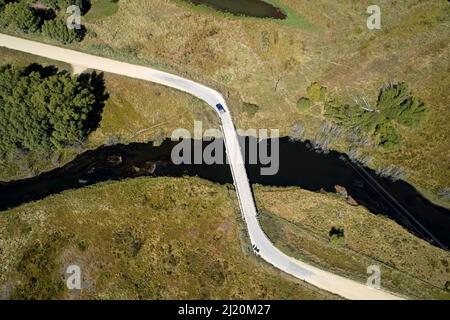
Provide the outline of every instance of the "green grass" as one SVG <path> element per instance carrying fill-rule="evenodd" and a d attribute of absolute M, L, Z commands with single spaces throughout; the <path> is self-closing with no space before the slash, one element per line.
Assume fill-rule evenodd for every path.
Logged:
<path fill-rule="evenodd" d="M 285 4 L 278 0 L 263 0 L 281 9 L 287 16 L 287 18 L 283 20 L 278 20 L 277 23 L 278 23 L 292 27 L 300 28 L 312 31 L 317 31 L 320 29 L 302 15 L 294 10 L 288 5 Z"/>
<path fill-rule="evenodd" d="M 119 9 L 120 1 L 118 0 L 95 0 L 91 1 L 91 7 L 89 11 L 86 15 L 85 18 L 88 20 L 102 19 L 103 18 L 114 15 L 118 10 Z"/>
<path fill-rule="evenodd" d="M 0 216 L 0 245 L 2 249 L 2 273 L 0 277 L 0 297 L 9 292 L 9 298 L 150 299 L 230 299 L 318 299 L 334 297 L 281 273 L 251 254 L 251 250 L 232 186 L 220 186 L 197 178 L 138 178 L 119 182 L 107 182 L 81 189 L 65 192 L 3 212 Z M 256 186 L 254 190 L 262 226 L 276 246 L 293 257 L 364 283 L 367 278 L 366 268 L 370 265 L 381 266 L 383 287 L 411 298 L 432 299 L 450 299 L 449 293 L 444 289 L 449 273 L 450 254 L 415 237 L 387 218 L 370 214 L 364 208 L 350 206 L 336 195 L 314 193 L 296 188 L 279 188 Z M 84 289 L 80 292 L 69 292 L 60 276 L 69 264 L 78 264 L 82 269 Z M 345 231 L 339 245 L 330 240 L 330 229 L 337 226 Z"/>

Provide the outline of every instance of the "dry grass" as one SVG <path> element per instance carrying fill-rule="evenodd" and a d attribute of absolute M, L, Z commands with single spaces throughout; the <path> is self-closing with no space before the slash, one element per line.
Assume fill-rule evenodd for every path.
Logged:
<path fill-rule="evenodd" d="M 22 206 L 4 213 L 0 217 L 0 263 L 2 270 L 0 277 L 0 296 L 13 298 L 164 299 L 312 299 L 334 298 L 332 296 L 282 274 L 252 255 L 245 239 L 233 190 L 197 179 L 144 178 L 120 182 L 106 183 L 49 197 L 44 200 Z M 67 291 L 62 276 L 67 266 L 75 263 L 81 267 L 83 282 L 81 291 Z"/>
<path fill-rule="evenodd" d="M 105 107 L 101 123 L 99 129 L 90 136 L 90 142 L 94 145 L 98 145 L 114 136 L 119 138 L 120 142 L 143 142 L 159 140 L 165 137 L 171 137 L 173 131 L 179 128 L 184 128 L 193 133 L 194 127 L 194 121 L 202 121 L 204 128 L 218 128 L 218 120 L 213 110 L 207 105 L 193 97 L 183 93 L 163 87 L 128 78 L 109 74 L 105 76 L 107 87 L 110 97 Z"/>
<path fill-rule="evenodd" d="M 315 193 L 295 188 L 279 188 L 256 186 L 255 192 L 263 228 L 278 247 L 295 256 L 334 271 L 364 282 L 367 278 L 366 270 L 369 265 L 376 264 L 381 266 L 383 286 L 411 297 L 428 298 L 443 298 L 450 299 L 450 294 L 444 290 L 445 284 L 450 278 L 450 254 L 419 239 L 388 218 L 381 216 L 375 216 L 362 207 L 354 207 L 347 204 L 345 200 L 336 195 Z M 332 227 L 344 227 L 345 246 L 333 245 L 329 239 L 329 233 Z"/>

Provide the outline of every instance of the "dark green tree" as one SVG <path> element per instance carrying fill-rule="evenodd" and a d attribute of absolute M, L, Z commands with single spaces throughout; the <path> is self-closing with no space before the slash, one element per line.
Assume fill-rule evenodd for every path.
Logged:
<path fill-rule="evenodd" d="M 59 11 L 66 11 L 66 10 L 69 6 L 74 5 L 78 6 L 82 12 L 85 8 L 87 1 L 79 0 L 42 0 L 40 1 L 49 7 Z"/>
<path fill-rule="evenodd" d="M 405 83 L 399 83 L 397 84 L 389 84 L 384 86 L 380 91 L 377 104 L 377 107 L 386 119 L 395 121 L 403 125 L 411 127 L 417 125 L 426 113 L 426 109 L 424 104 L 420 100 L 413 96 L 409 89 L 407 87 Z"/>
<path fill-rule="evenodd" d="M 22 69 L 7 66 L 0 68 L 0 137 L 0 153 L 10 153 L 17 149 L 35 151 L 48 151 L 61 148 L 67 145 L 82 142 L 98 123 L 101 110 L 103 106 L 103 102 L 107 97 L 104 92 L 104 87 L 98 85 L 99 77 L 92 75 L 85 75 L 81 77 L 72 77 L 68 72 L 47 72 L 43 67 L 37 67 Z"/>
<path fill-rule="evenodd" d="M 8 3 L 4 8 L 0 16 L 0 23 L 2 27 L 7 27 L 19 30 L 26 32 L 34 32 L 38 30 L 40 25 L 42 21 L 40 17 L 34 12 L 27 2 L 17 2 L 13 3 Z"/>
<path fill-rule="evenodd" d="M 42 34 L 47 37 L 54 39 L 64 44 L 68 44 L 73 42 L 77 42 L 81 41 L 83 37 L 82 30 L 73 29 L 69 29 L 64 21 L 58 19 L 45 21 L 42 27 Z"/>

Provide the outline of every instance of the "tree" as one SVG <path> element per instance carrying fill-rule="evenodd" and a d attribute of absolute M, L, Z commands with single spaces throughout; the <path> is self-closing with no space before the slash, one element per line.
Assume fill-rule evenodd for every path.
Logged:
<path fill-rule="evenodd" d="M 27 2 L 19 2 L 15 3 L 8 3 L 5 7 L 3 11 L 0 16 L 0 24 L 4 27 L 8 27 L 26 32 L 34 32 L 38 30 L 40 25 L 42 21 L 40 17 L 36 14 L 34 12 L 30 7 Z"/>
<path fill-rule="evenodd" d="M 65 71 L 46 74 L 44 68 L 37 67 L 21 69 L 8 66 L 0 68 L 0 137 L 0 153 L 10 153 L 17 149 L 21 149 L 33 151 L 48 151 L 61 148 L 67 145 L 81 142 L 94 129 L 93 122 L 99 122 L 98 115 L 107 96 L 102 92 L 103 88 L 95 82 L 99 79 L 91 75 L 80 77 L 73 77 Z"/>
<path fill-rule="evenodd" d="M 377 104 L 377 107 L 385 117 L 385 118 L 393 120 L 403 125 L 410 127 L 416 126 L 420 121 L 426 112 L 425 105 L 418 99 L 412 95 L 405 83 L 400 83 L 396 84 L 389 84 L 384 86 L 380 91 Z"/>
<path fill-rule="evenodd" d="M 57 40 L 64 44 L 68 44 L 73 42 L 77 42 L 82 41 L 83 35 L 81 30 L 73 29 L 69 29 L 65 23 L 62 20 L 56 19 L 54 20 L 45 21 L 42 27 L 42 34 L 47 37 Z"/>
<path fill-rule="evenodd" d="M 345 243 L 344 229 L 341 227 L 332 227 L 330 231 L 329 232 L 329 239 L 332 244 L 337 245 L 344 245 Z"/>
<path fill-rule="evenodd" d="M 80 0 L 41 0 L 41 2 L 50 7 L 54 9 L 54 10 L 63 11 L 65 12 L 68 7 L 72 5 L 75 5 L 79 7 L 82 12 L 84 12 L 86 1 Z"/>

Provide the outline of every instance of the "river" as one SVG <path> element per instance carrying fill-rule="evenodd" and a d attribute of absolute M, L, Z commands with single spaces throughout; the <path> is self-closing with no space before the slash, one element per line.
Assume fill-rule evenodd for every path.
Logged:
<path fill-rule="evenodd" d="M 269 186 L 297 186 L 310 191 L 336 192 L 335 186 L 344 187 L 347 193 L 360 205 L 364 206 L 372 213 L 386 215 L 419 237 L 446 249 L 450 248 L 450 210 L 433 204 L 425 198 L 411 185 L 403 181 L 394 181 L 378 175 L 374 171 L 351 161 L 346 155 L 337 152 L 321 153 L 313 149 L 308 142 L 291 141 L 287 138 L 280 138 L 279 143 L 280 155 L 279 170 L 277 174 L 270 176 L 260 174 L 261 164 L 246 164 L 248 175 L 251 182 Z M 9 182 L 0 182 L 0 210 L 5 210 L 27 202 L 42 199 L 49 195 L 109 180 L 119 180 L 141 176 L 197 176 L 218 183 L 233 183 L 228 164 L 220 164 L 174 165 L 171 160 L 171 150 L 178 143 L 166 140 L 159 146 L 154 146 L 150 143 L 135 143 L 124 145 L 105 146 L 81 154 L 64 166 L 28 179 Z M 203 142 L 204 149 L 210 142 Z M 250 144 L 246 143 L 246 155 Z"/>

